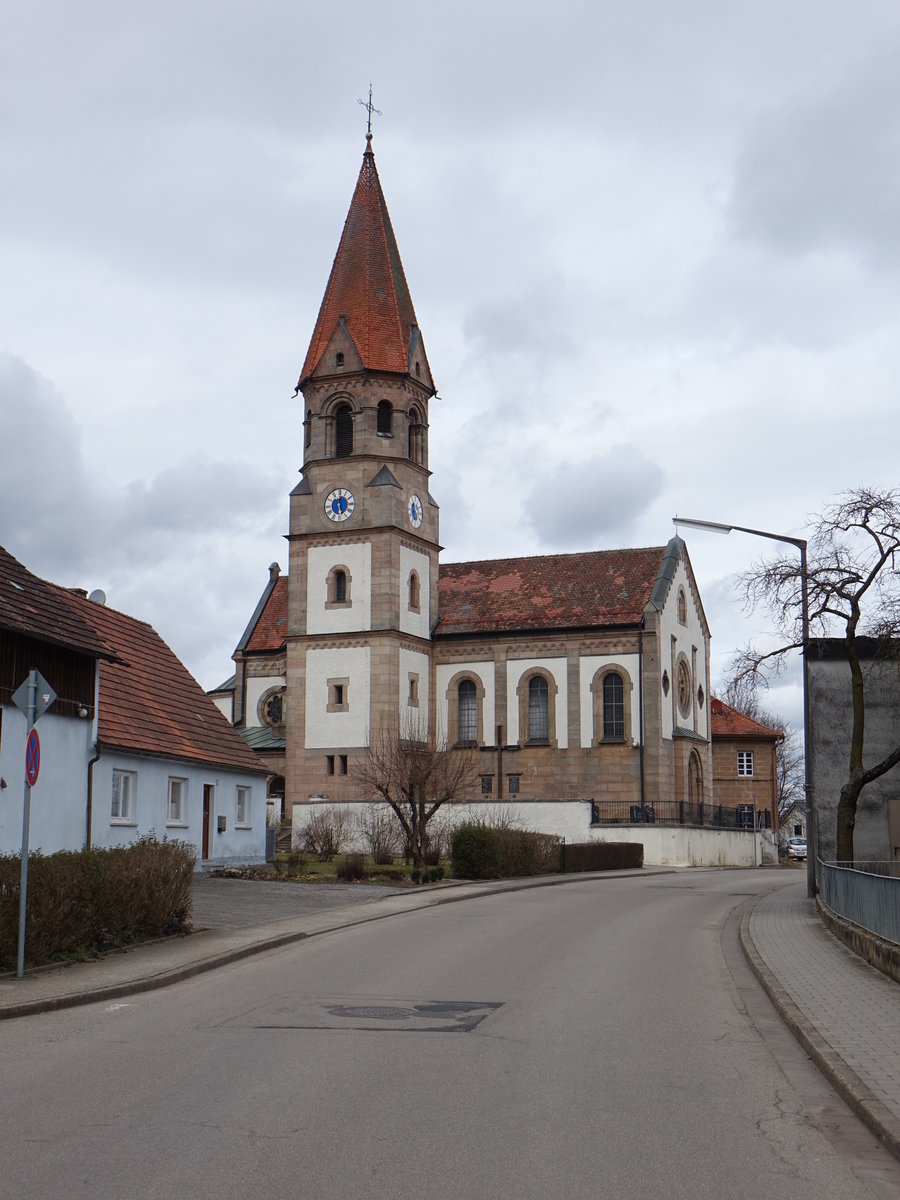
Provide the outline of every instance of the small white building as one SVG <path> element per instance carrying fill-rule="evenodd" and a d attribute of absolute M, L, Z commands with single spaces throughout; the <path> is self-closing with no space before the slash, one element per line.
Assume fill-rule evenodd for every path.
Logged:
<path fill-rule="evenodd" d="M 35 667 L 58 695 L 37 726 L 42 748 L 40 774 L 32 790 L 30 848 L 48 853 L 85 846 L 120 846 L 148 834 L 192 843 L 201 863 L 251 863 L 265 861 L 266 769 L 152 626 L 36 577 L 0 549 L 0 853 L 17 853 L 21 850 L 26 718 L 11 702 L 12 693 Z"/>

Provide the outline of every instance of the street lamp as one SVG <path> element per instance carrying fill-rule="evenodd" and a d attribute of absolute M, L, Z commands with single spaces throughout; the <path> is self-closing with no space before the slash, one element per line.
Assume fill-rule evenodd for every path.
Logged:
<path fill-rule="evenodd" d="M 801 591 L 801 629 L 803 664 L 802 676 L 805 789 L 807 829 L 807 879 L 808 895 L 813 898 L 817 892 L 816 873 L 817 833 L 812 782 L 812 769 L 813 755 L 810 732 L 808 656 L 809 644 L 809 623 L 807 561 L 807 540 L 742 526 L 679 517 L 673 517 L 673 524 L 721 534 L 728 534 L 735 531 L 789 544 L 797 548 L 800 553 Z"/>

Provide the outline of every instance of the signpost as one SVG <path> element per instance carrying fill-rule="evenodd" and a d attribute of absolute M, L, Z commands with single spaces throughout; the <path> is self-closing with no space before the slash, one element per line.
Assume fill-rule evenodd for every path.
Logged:
<path fill-rule="evenodd" d="M 26 717 L 27 723 L 23 809 L 23 827 L 21 861 L 17 969 L 17 979 L 24 976 L 24 954 L 27 900 L 27 885 L 29 842 L 31 789 L 38 780 L 41 759 L 40 740 L 34 725 L 56 699 L 56 694 L 38 670 L 32 669 L 25 680 L 13 694 L 12 701 Z"/>

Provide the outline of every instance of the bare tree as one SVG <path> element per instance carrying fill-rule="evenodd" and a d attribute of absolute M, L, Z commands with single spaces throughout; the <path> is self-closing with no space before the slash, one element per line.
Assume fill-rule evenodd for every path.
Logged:
<path fill-rule="evenodd" d="M 866 702 L 864 674 L 859 657 L 858 639 L 866 635 L 883 643 L 887 655 L 891 650 L 890 643 L 900 632 L 900 576 L 895 568 L 895 556 L 900 549 L 900 490 L 862 487 L 843 493 L 813 520 L 808 555 L 807 580 L 811 634 L 840 637 L 850 670 L 852 726 L 847 775 L 839 794 L 836 835 L 838 859 L 853 861 L 853 841 L 858 801 L 863 788 L 900 763 L 900 743 L 875 763 L 864 764 Z M 779 632 L 790 643 L 763 654 L 749 649 L 743 653 L 739 674 L 749 677 L 783 669 L 789 651 L 802 647 L 801 612 L 802 573 L 794 556 L 781 556 L 755 564 L 740 580 L 749 609 L 765 603 L 775 619 Z"/>
<path fill-rule="evenodd" d="M 405 834 L 416 867 L 424 866 L 429 823 L 444 803 L 463 797 L 476 778 L 476 768 L 471 750 L 451 748 L 422 728 L 411 728 L 402 733 L 398 730 L 373 731 L 366 756 L 353 771 L 354 780 L 373 798 L 377 796 L 390 806 Z"/>

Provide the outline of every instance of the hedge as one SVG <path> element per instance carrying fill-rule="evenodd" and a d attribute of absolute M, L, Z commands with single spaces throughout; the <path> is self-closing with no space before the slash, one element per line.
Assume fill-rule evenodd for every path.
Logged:
<path fill-rule="evenodd" d="M 196 848 L 181 842 L 162 841 L 148 835 L 125 847 L 29 855 L 25 948 L 26 961 L 32 965 L 68 957 L 89 955 L 110 947 L 152 937 L 185 933 L 189 928 L 192 902 L 191 883 L 196 860 Z M 0 971 L 15 968 L 17 956 L 21 860 L 19 855 L 0 855 Z"/>
<path fill-rule="evenodd" d="M 562 848 L 560 869 L 564 872 L 596 871 L 626 869 L 643 867 L 644 848 L 642 843 L 615 843 L 591 842 L 589 843 L 565 843 Z"/>
<path fill-rule="evenodd" d="M 455 876 L 470 879 L 485 879 L 533 875 L 558 872 L 560 857 L 560 837 L 506 828 L 495 828 L 479 824 L 467 823 L 458 826 L 452 831 L 451 844 L 452 871 Z"/>

